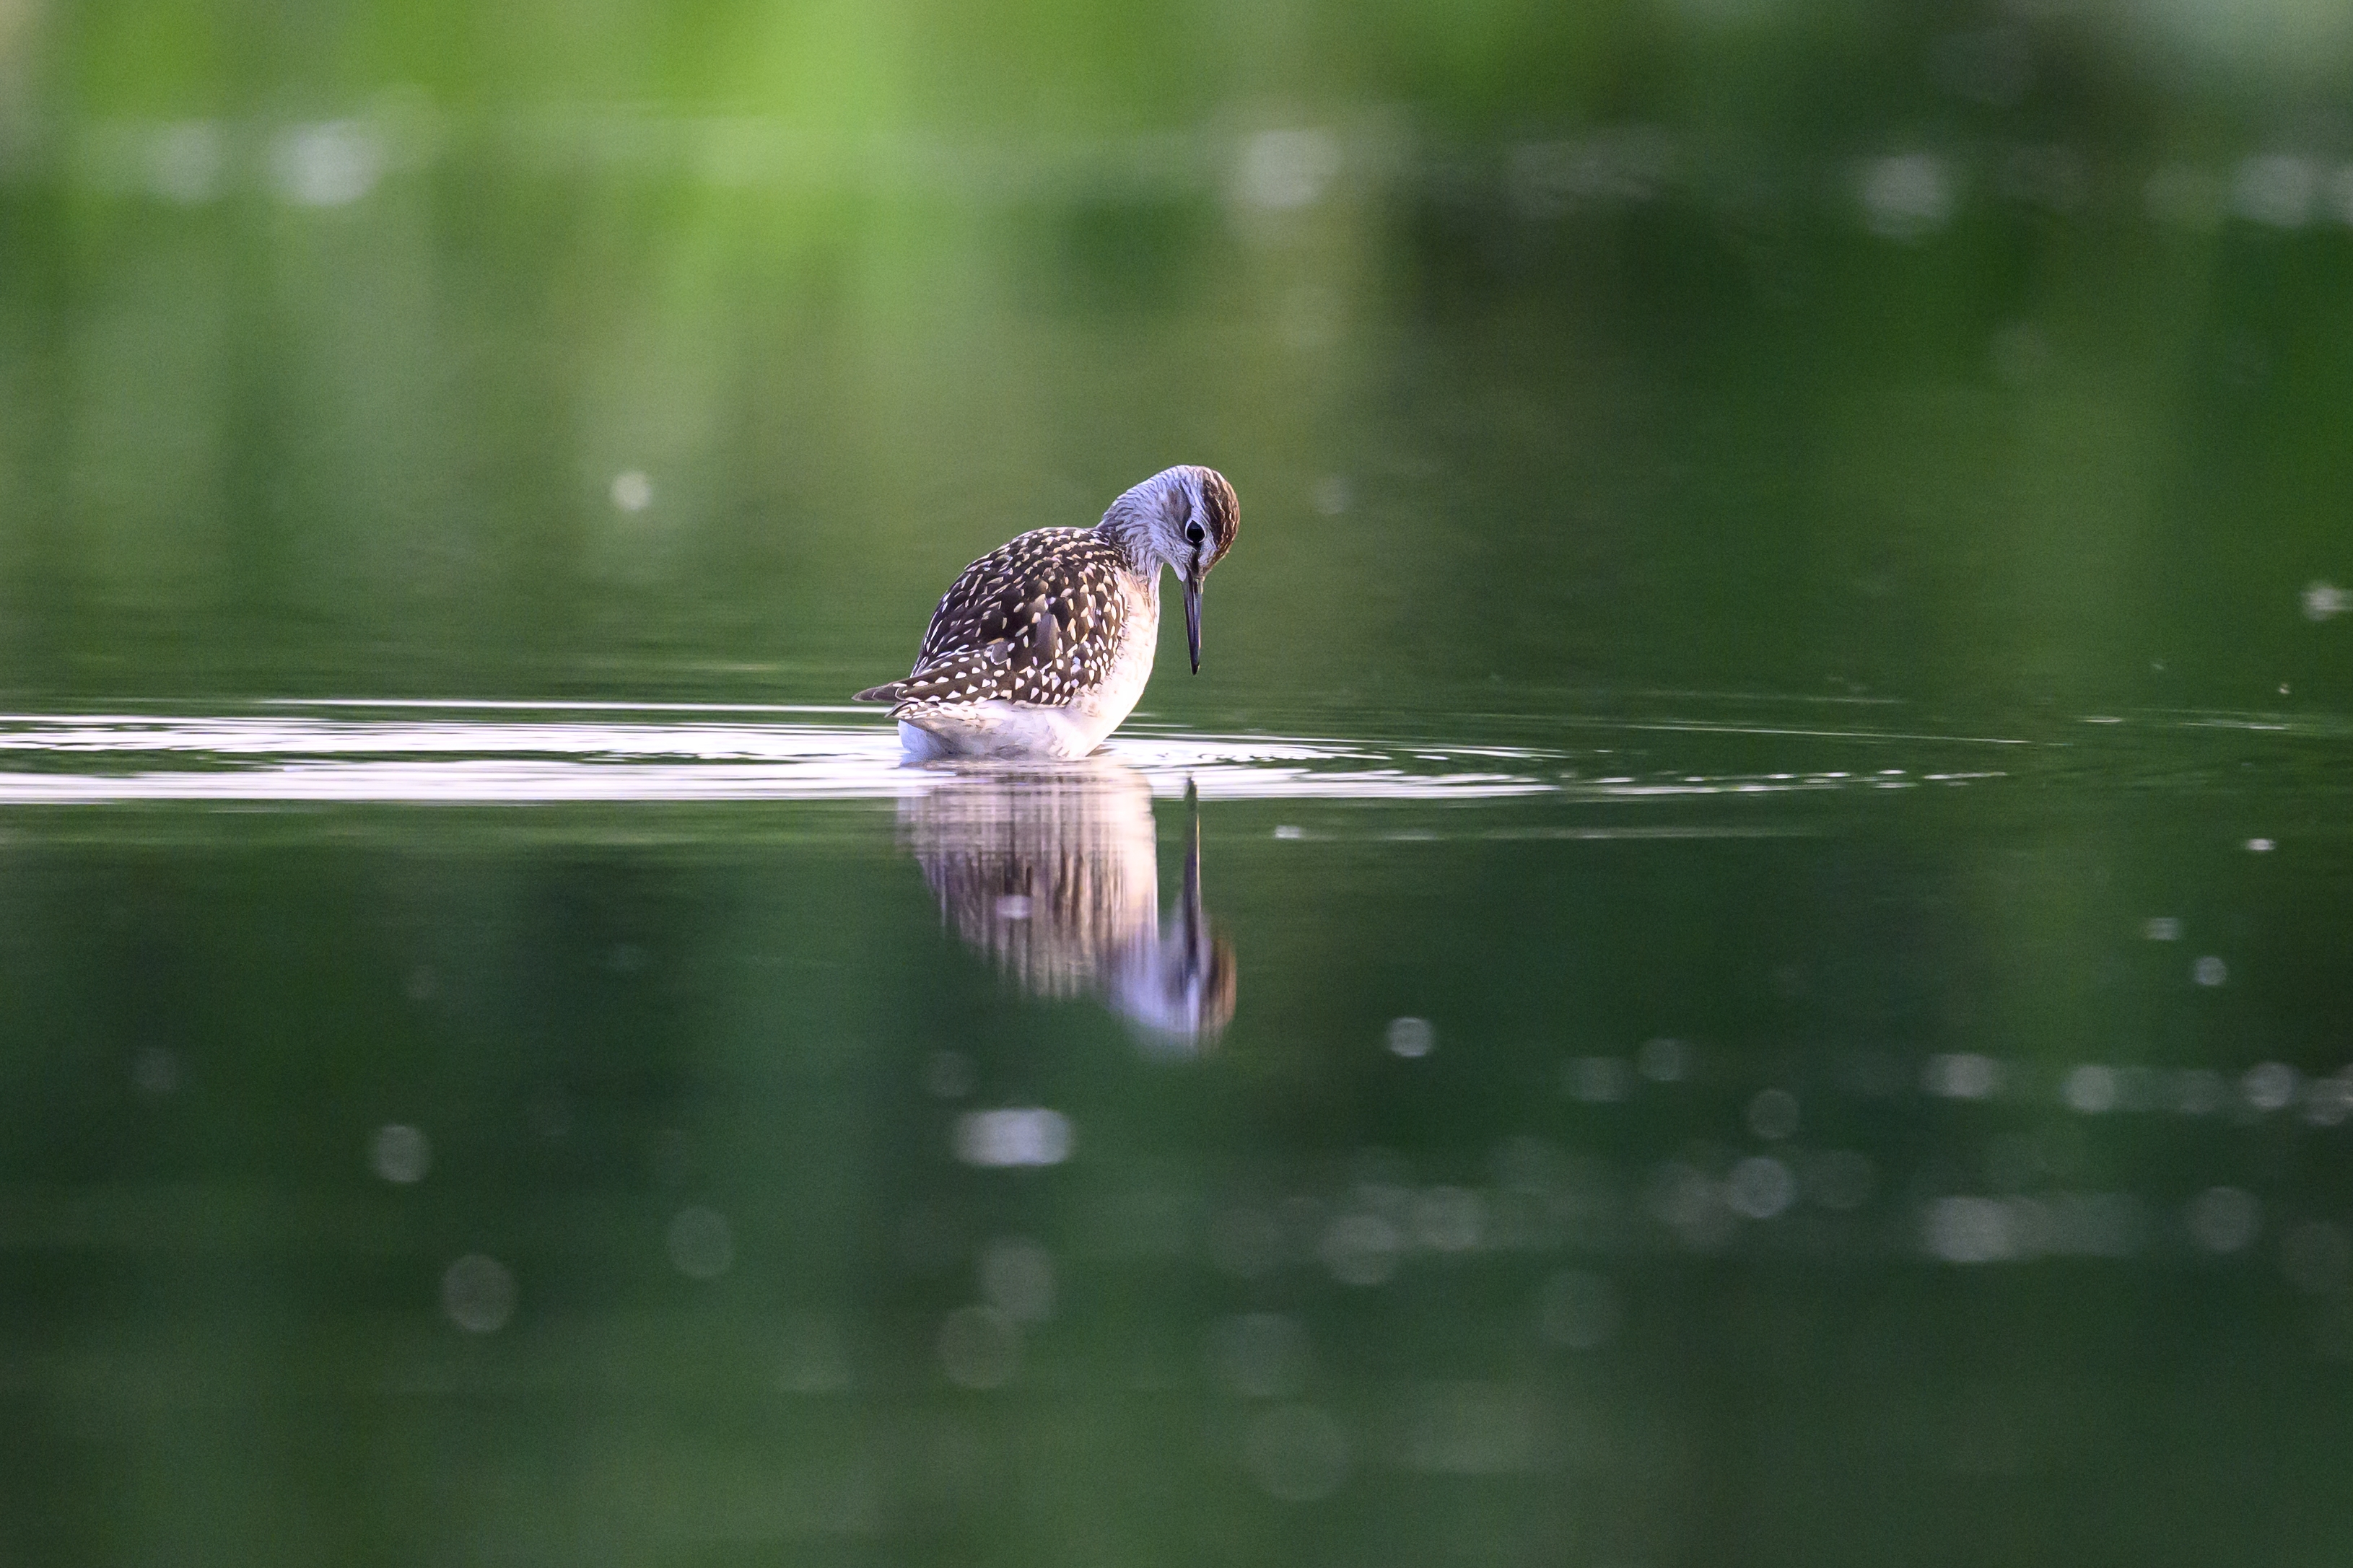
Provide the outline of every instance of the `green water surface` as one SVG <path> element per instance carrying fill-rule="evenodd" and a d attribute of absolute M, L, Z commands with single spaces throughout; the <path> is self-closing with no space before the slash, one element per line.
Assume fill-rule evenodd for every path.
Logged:
<path fill-rule="evenodd" d="M 1835 5 L 1778 0 L 1375 5 L 259 5 L 0 2 L 0 1560 L 28 1563 L 2120 1564 L 2340 1562 L 2353 1418 L 2353 39 L 2327 5 Z M 1104 759 L 1078 770 L 910 773 L 852 690 L 900 674 L 953 573 L 1023 528 L 1089 523 L 1121 489 L 1175 461 L 1218 466 L 1241 496 L 1240 541 L 1208 584 L 1202 674 L 1173 653 Z"/>

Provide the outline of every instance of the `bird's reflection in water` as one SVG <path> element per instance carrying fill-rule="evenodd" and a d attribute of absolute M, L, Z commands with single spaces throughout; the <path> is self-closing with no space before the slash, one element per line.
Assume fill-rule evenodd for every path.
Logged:
<path fill-rule="evenodd" d="M 1025 990 L 1050 998 L 1096 996 L 1137 1027 L 1148 1048 L 1185 1054 L 1213 1041 L 1233 1016 L 1237 965 L 1229 944 L 1213 931 L 1202 903 L 1198 803 L 1187 787 L 1188 830 L 1178 909 L 1164 926 L 1161 921 L 1156 840 L 1149 787 L 1141 776 L 1122 764 L 1100 758 L 1066 764 L 967 764 L 941 772 L 938 783 L 901 805 L 901 832 L 956 933 Z"/>

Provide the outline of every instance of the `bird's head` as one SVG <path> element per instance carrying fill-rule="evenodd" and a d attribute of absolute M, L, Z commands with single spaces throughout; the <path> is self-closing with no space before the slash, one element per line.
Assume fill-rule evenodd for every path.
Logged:
<path fill-rule="evenodd" d="M 1174 570 L 1183 585 L 1189 655 L 1194 672 L 1198 673 L 1200 640 L 1199 626 L 1202 584 L 1208 574 L 1232 546 L 1239 529 L 1239 500 L 1231 485 L 1219 472 L 1205 467 L 1184 465 L 1165 470 L 1130 494 L 1144 492 L 1150 554 Z"/>

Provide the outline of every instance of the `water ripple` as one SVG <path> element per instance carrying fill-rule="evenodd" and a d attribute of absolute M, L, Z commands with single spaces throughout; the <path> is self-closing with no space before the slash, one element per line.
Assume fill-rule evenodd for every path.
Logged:
<path fill-rule="evenodd" d="M 870 708 L 797 704 L 353 699 L 250 702 L 222 710 L 0 715 L 0 806 L 156 802 L 492 804 L 899 799 L 934 789 L 955 771 L 904 764 L 892 726 Z M 2204 711 L 2084 716 L 2055 726 L 2073 740 L 1746 722 L 1754 717 L 1551 715 L 1519 744 L 1364 741 L 1325 734 L 1198 733 L 1132 722 L 1103 752 L 1166 797 L 1195 784 L 1206 799 L 1451 802 L 1540 797 L 1569 805 L 1926 793 L 2003 782 L 2006 789 L 2247 790 L 2272 777 L 2309 786 L 2342 778 L 2335 752 L 2353 726 L 2341 719 Z M 1616 738 L 1588 745 L 1556 739 L 1562 728 L 1599 734 L 1693 735 L 1692 744 Z M 2253 774 L 2242 746 L 2259 741 L 2279 752 Z"/>
<path fill-rule="evenodd" d="M 891 799 L 932 789 L 955 773 L 903 763 L 894 729 L 884 723 L 822 723 L 781 717 L 842 710 L 785 707 L 406 701 L 268 705 L 260 713 L 206 715 L 0 715 L 0 805 L 58 805 L 170 801 L 463 803 Z M 1472 799 L 1556 793 L 1547 753 L 1488 746 L 1399 752 L 1353 742 L 1271 737 L 1137 735 L 1114 742 L 1106 754 L 1139 772 L 1158 794 L 1180 794 L 1188 779 L 1208 798 Z M 399 716 L 358 717 L 361 709 Z"/>

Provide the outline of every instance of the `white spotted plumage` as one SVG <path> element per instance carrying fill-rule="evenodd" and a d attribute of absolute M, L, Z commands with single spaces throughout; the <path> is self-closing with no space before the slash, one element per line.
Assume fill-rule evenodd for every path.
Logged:
<path fill-rule="evenodd" d="M 1125 564 L 1116 549 L 1091 531 L 1059 527 L 1025 533 L 968 566 L 939 602 L 909 678 L 898 683 L 902 702 L 927 699 L 997 700 L 1046 706 L 1060 705 L 1102 684 L 1123 639 L 1129 602 L 1120 581 Z"/>
<path fill-rule="evenodd" d="M 908 752 L 919 758 L 961 755 L 1064 758 L 1086 755 L 1131 711 L 1148 680 L 1158 636 L 1158 574 L 1168 565 L 1197 596 L 1200 579 L 1233 542 L 1239 510 L 1230 485 L 1211 469 L 1182 466 L 1163 472 L 1122 494 L 1094 529 L 1045 528 L 1022 534 L 965 567 L 935 608 L 909 677 L 858 694 L 860 700 L 891 701 Z"/>

